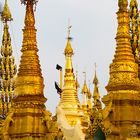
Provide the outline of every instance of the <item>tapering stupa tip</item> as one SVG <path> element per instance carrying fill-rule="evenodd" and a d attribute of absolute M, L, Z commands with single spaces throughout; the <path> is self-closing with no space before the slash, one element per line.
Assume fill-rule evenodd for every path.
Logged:
<path fill-rule="evenodd" d="M 72 26 L 68 26 L 68 35 L 67 39 L 68 39 L 66 47 L 64 51 L 65 57 L 67 55 L 72 56 L 74 54 L 73 49 L 72 49 L 70 40 L 72 39 L 70 36 L 70 30 Z"/>
<path fill-rule="evenodd" d="M 70 55 L 71 57 L 74 53 L 73 50 L 71 46 L 70 40 L 69 38 L 66 46 L 66 47 L 64 51 L 65 56 Z"/>
<path fill-rule="evenodd" d="M 4 8 L 3 9 L 1 15 L 1 20 L 4 22 L 11 21 L 12 20 L 12 16 L 8 5 L 7 0 L 5 0 Z"/>

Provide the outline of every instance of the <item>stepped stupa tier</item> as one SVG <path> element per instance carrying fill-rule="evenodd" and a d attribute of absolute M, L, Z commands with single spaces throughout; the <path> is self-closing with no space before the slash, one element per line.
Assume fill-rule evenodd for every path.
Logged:
<path fill-rule="evenodd" d="M 130 31 L 129 24 L 129 15 L 127 7 L 128 7 L 128 1 L 126 0 L 118 0 L 119 11 L 117 12 L 118 18 L 118 26 L 116 38 L 117 45 L 115 55 L 112 63 L 110 66 L 110 78 L 107 86 L 106 87 L 108 93 L 105 97 L 104 95 L 103 101 L 107 107 L 110 101 L 110 98 L 112 98 L 112 104 L 113 110 L 108 117 L 112 125 L 111 128 L 112 133 L 111 134 L 108 139 L 115 140 L 124 140 L 127 138 L 129 129 L 134 123 L 139 130 L 140 128 L 139 126 L 140 122 L 140 108 L 139 110 L 140 99 L 139 95 L 140 91 L 140 82 L 138 76 L 138 66 L 135 62 L 134 56 L 132 52 L 132 49 L 130 41 L 131 39 L 129 31 Z"/>
<path fill-rule="evenodd" d="M 16 72 L 16 66 L 14 60 L 14 58 L 12 54 L 12 46 L 11 39 L 9 31 L 9 27 L 8 22 L 12 21 L 12 16 L 10 10 L 8 6 L 7 0 L 5 0 L 5 2 L 3 10 L 1 14 L 1 19 L 3 23 L 4 29 L 3 27 L 3 31 L 2 44 L 0 50 L 1 54 L 0 55 L 0 134 L 1 136 L 1 132 L 2 124 L 6 117 L 11 107 L 12 103 L 12 99 L 14 95 L 14 79 Z"/>
<path fill-rule="evenodd" d="M 70 30 L 71 26 L 69 26 L 68 29 L 68 35 L 66 47 L 64 51 L 65 59 L 66 59 L 65 68 L 64 83 L 61 95 L 60 102 L 58 106 L 62 108 L 65 113 L 66 117 L 68 121 L 71 126 L 74 126 L 78 123 L 76 122 L 81 122 L 81 116 L 82 118 L 81 110 L 81 106 L 78 97 L 77 93 L 75 77 L 73 69 L 72 60 L 72 56 L 74 53 L 71 44 Z"/>
<path fill-rule="evenodd" d="M 33 5 L 34 1 L 32 0 L 27 0 L 26 5 L 26 9 L 25 22 L 24 20 L 25 26 L 23 30 L 23 37 L 22 48 L 21 50 L 22 54 L 19 68 L 16 83 L 15 94 L 16 98 L 15 100 L 21 97 L 26 95 L 26 93 L 29 97 L 29 95 L 33 96 L 40 96 L 39 100 L 43 103 L 47 100 L 44 98 L 43 91 L 44 88 L 43 79 L 41 72 L 38 55 L 37 54 L 38 51 L 36 39 L 36 35 L 35 22 L 33 9 Z"/>
<path fill-rule="evenodd" d="M 34 12 L 33 7 L 36 1 L 34 0 L 24 0 L 24 4 L 26 5 L 25 24 L 23 31 L 23 37 L 22 48 L 21 50 L 22 54 L 19 68 L 17 76 L 15 83 L 15 92 L 13 100 L 12 108 L 9 112 L 7 117 L 3 124 L 4 125 L 2 130 L 3 134 L 4 140 L 21 140 L 30 139 L 39 140 L 37 139 L 44 140 L 46 139 L 53 140 L 54 134 L 57 133 L 57 129 L 56 120 L 53 119 L 50 112 L 46 110 L 45 105 L 46 97 L 45 99 L 43 91 L 44 87 L 43 78 L 41 72 L 41 70 L 37 53 L 38 49 L 37 50 L 36 35 L 35 23 Z"/>

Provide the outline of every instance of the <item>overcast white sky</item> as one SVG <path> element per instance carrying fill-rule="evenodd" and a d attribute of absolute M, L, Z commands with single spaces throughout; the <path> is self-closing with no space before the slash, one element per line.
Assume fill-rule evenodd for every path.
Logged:
<path fill-rule="evenodd" d="M 109 79 L 109 65 L 112 61 L 115 50 L 116 44 L 115 40 L 116 32 L 117 25 L 116 14 L 118 8 L 117 3 L 118 5 L 118 0 L 39 0 L 37 5 L 35 14 L 36 16 L 37 40 L 38 44 L 40 62 L 41 64 L 42 72 L 45 82 L 44 81 L 45 86 L 44 91 L 46 98 L 48 99 L 46 105 L 49 110 L 54 113 L 56 105 L 59 103 L 59 98 L 54 87 L 54 81 L 59 81 L 59 72 L 55 68 L 57 63 L 64 67 L 65 63 L 65 58 L 63 54 L 64 49 L 66 45 L 67 39 L 66 41 L 67 33 L 68 20 L 69 18 L 72 26 L 71 35 L 73 37 L 72 46 L 74 50 L 75 54 L 73 58 L 73 62 L 74 70 L 76 70 L 76 66 L 77 64 L 79 78 L 80 88 L 78 93 L 81 98 L 81 90 L 83 83 L 83 71 L 87 71 L 87 84 L 89 80 L 92 82 L 95 68 L 94 67 L 94 63 L 97 62 L 97 75 L 100 83 L 99 88 L 101 96 L 107 94 L 105 87 Z M 25 6 L 20 4 L 20 0 L 10 0 L 8 1 L 13 17 L 14 21 L 10 22 L 11 35 L 14 57 L 15 55 L 17 65 L 19 64 L 20 56 L 20 51 L 22 43 L 22 31 L 24 24 Z M 3 26 L 0 22 L 0 39 L 2 36 L 2 30 Z M 90 87 L 93 93 L 93 83 Z M 1 1 L 4 3 L 4 0 Z"/>

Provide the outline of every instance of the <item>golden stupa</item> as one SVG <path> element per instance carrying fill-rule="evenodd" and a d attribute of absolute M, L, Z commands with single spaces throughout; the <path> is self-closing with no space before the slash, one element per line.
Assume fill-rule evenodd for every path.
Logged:
<path fill-rule="evenodd" d="M 135 0 L 131 0 L 129 5 L 128 0 L 118 0 L 118 5 L 119 9 L 117 13 L 118 27 L 116 37 L 116 49 L 113 61 L 110 65 L 110 77 L 106 88 L 108 93 L 101 99 L 98 84 L 99 86 L 96 70 L 95 71 L 93 82 L 94 86 L 93 92 L 91 92 L 87 85 L 86 73 L 84 72 L 85 76 L 82 88 L 83 100 L 81 103 L 78 94 L 78 88 L 80 88 L 77 73 L 74 73 L 74 68 L 72 62 L 72 57 L 74 53 L 71 43 L 71 39 L 70 34 L 71 26 L 68 26 L 68 34 L 66 46 L 64 50 L 65 60 L 65 68 L 64 79 L 62 73 L 62 68 L 58 66 L 60 70 L 60 88 L 57 84 L 57 89 L 60 96 L 60 101 L 56 108 L 56 115 L 52 116 L 51 112 L 46 109 L 45 105 L 46 99 L 44 95 L 44 81 L 42 76 L 38 52 L 35 23 L 34 8 L 39 0 L 21 0 L 21 3 L 26 6 L 26 10 L 24 23 L 22 47 L 21 51 L 22 53 L 18 71 L 16 76 L 16 67 L 12 53 L 12 45 L 9 30 L 8 22 L 12 20 L 12 16 L 8 4 L 7 0 L 5 0 L 5 4 L 1 15 L 1 19 L 4 25 L 1 49 L 0 64 L 0 124 L 0 140 L 139 140 L 140 138 L 140 58 L 140 23 L 138 6 L 138 2 Z"/>
<path fill-rule="evenodd" d="M 1 130 L 2 138 L 0 139 L 9 140 L 16 140 L 20 139 L 27 140 L 32 139 L 36 140 L 41 139 L 39 140 L 50 139 L 55 139 L 53 138 L 57 135 L 53 135 L 58 132 L 58 128 L 56 123 L 56 119 L 53 117 L 51 117 L 51 113 L 45 109 L 45 107 L 44 103 L 46 102 L 46 98 L 44 97 L 43 90 L 44 89 L 43 78 L 41 72 L 38 55 L 37 54 L 38 49 L 37 48 L 36 38 L 35 19 L 34 15 L 33 6 L 34 5 L 36 1 L 34 0 L 26 0 L 24 1 L 23 1 L 26 7 L 25 22 L 24 20 L 25 25 L 23 31 L 23 39 L 22 48 L 21 50 L 22 54 L 19 68 L 17 76 L 15 80 L 15 84 L 14 95 L 12 99 L 12 104 L 10 109 L 7 114 L 7 111 L 6 114 L 6 119 L 2 122 L 2 126 Z M 7 27 L 7 23 L 6 18 L 9 19 L 11 18 L 7 5 L 7 1 L 6 1 L 4 9 L 4 13 L 3 11 L 2 16 L 3 18 L 6 23 L 6 27 Z M 4 34 L 5 38 L 9 36 L 9 34 Z M 9 77 L 10 80 L 13 77 Z M 10 49 L 7 49 L 10 51 L 11 47 Z"/>
<path fill-rule="evenodd" d="M 2 43 L 0 51 L 1 52 L 0 61 L 0 77 L 1 81 L 0 90 L 0 135 L 2 134 L 2 130 L 3 122 L 6 118 L 9 111 L 12 105 L 12 99 L 14 96 L 14 79 L 16 72 L 16 66 L 14 62 L 14 57 L 12 55 L 12 49 L 11 38 L 10 36 L 8 22 L 12 21 L 12 16 L 9 9 L 7 2 L 7 0 L 5 0 L 5 2 L 3 10 L 1 15 L 1 19 L 3 23 L 3 32 Z"/>

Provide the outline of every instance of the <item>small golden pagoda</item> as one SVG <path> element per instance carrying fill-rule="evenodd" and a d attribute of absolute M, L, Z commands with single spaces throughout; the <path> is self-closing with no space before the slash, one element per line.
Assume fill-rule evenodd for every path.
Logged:
<path fill-rule="evenodd" d="M 68 122 L 71 126 L 75 126 L 77 123 L 81 123 L 82 111 L 81 105 L 79 101 L 77 93 L 75 77 L 72 64 L 72 57 L 74 53 L 71 45 L 71 41 L 70 32 L 71 26 L 69 26 L 68 29 L 68 35 L 66 49 L 65 47 L 64 53 L 66 60 L 65 68 L 64 83 L 62 90 L 60 101 L 59 105 L 58 106 L 63 110 Z"/>
<path fill-rule="evenodd" d="M 112 102 L 110 102 L 108 107 L 104 107 L 106 108 L 102 109 L 102 104 L 100 99 L 100 95 L 98 87 L 98 82 L 99 84 L 98 79 L 96 74 L 96 70 L 95 68 L 95 73 L 93 81 L 94 86 L 93 95 L 93 101 L 92 108 L 89 113 L 89 126 L 87 130 L 86 131 L 85 139 L 88 140 L 104 140 L 109 133 L 110 135 L 111 130 L 110 129 L 110 123 L 108 123 L 108 120 L 106 120 L 107 117 L 110 113 L 112 109 Z M 96 64 L 95 67 L 96 69 Z"/>
<path fill-rule="evenodd" d="M 84 83 L 82 88 L 82 92 L 81 93 L 83 94 L 83 98 L 82 109 L 83 107 L 84 114 L 87 118 L 89 122 L 89 112 L 91 108 L 89 108 L 88 102 L 88 98 L 89 90 L 87 86 L 86 79 L 86 72 L 84 72 L 84 78 L 85 76 L 84 81 Z"/>
<path fill-rule="evenodd" d="M 132 52 L 131 41 L 131 37 L 129 32 L 130 30 L 129 23 L 128 2 L 127 0 L 118 0 L 118 3 L 119 9 L 117 13 L 118 17 L 118 26 L 116 38 L 117 45 L 116 50 L 112 64 L 110 66 L 110 78 L 107 86 L 106 87 L 108 94 L 104 96 L 103 101 L 106 107 L 109 106 L 110 98 L 112 98 L 112 112 L 108 114 L 107 118 L 111 124 L 110 129 L 111 129 L 111 133 L 107 138 L 107 140 L 124 140 L 127 138 L 129 131 L 128 129 L 134 124 L 135 124 L 139 131 L 140 127 L 139 128 L 140 119 L 140 108 L 139 110 L 140 98 L 139 94 L 140 92 L 140 82 L 138 76 L 138 66 L 135 62 L 134 56 Z"/>
<path fill-rule="evenodd" d="M 95 107 L 99 110 L 101 110 L 102 109 L 102 105 L 100 99 L 100 95 L 98 87 L 98 82 L 99 84 L 98 79 L 96 74 L 96 70 L 95 68 L 95 73 L 93 81 L 94 86 L 93 97 L 93 101 L 94 107 Z M 96 69 L 96 66 L 95 67 Z"/>
<path fill-rule="evenodd" d="M 5 2 L 3 10 L 1 14 L 1 19 L 3 23 L 4 27 L 3 31 L 2 44 L 0 50 L 1 54 L 0 59 L 0 134 L 1 136 L 1 131 L 2 123 L 5 119 L 11 107 L 12 103 L 12 99 L 14 95 L 14 77 L 16 73 L 16 66 L 14 62 L 14 57 L 12 55 L 12 51 L 11 38 L 10 36 L 8 22 L 12 21 L 12 16 L 7 3 L 7 0 L 5 0 Z"/>
<path fill-rule="evenodd" d="M 43 140 L 47 139 L 48 140 L 53 140 L 58 130 L 57 128 L 56 119 L 51 117 L 51 113 L 50 112 L 46 110 L 45 105 L 46 99 L 43 92 L 44 86 L 43 79 L 39 62 L 39 59 L 37 53 L 38 52 L 36 38 L 35 20 L 33 7 L 36 2 L 38 1 L 34 0 L 23 0 L 22 3 L 26 4 L 25 24 L 23 31 L 23 37 L 22 48 L 21 50 L 22 54 L 19 68 L 16 80 L 15 81 L 15 89 L 13 101 L 11 110 L 9 111 L 7 116 L 3 124 L 2 132 L 4 140 L 34 140 L 39 140 L 37 139 Z"/>

